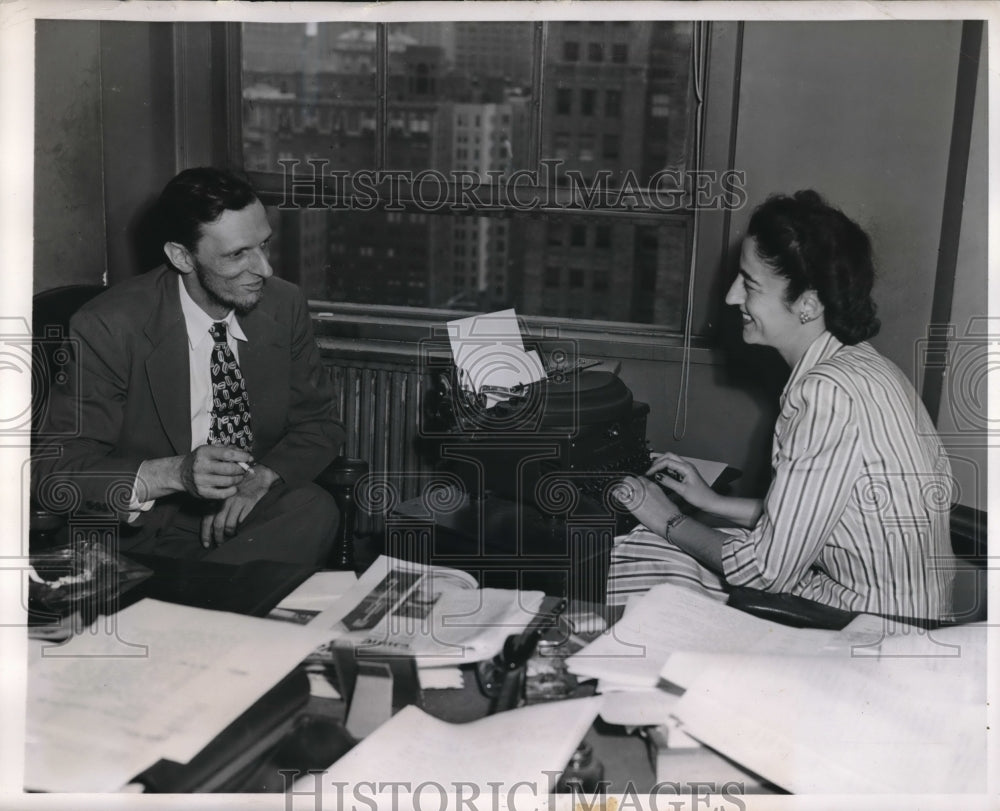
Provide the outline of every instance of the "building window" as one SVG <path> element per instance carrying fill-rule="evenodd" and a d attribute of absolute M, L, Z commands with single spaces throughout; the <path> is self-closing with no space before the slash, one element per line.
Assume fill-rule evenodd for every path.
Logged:
<path fill-rule="evenodd" d="M 618 90 L 607 90 L 605 94 L 605 108 L 604 112 L 606 118 L 619 118 L 621 114 L 621 105 L 622 93 Z"/>
<path fill-rule="evenodd" d="M 571 284 L 574 290 L 573 312 L 603 312 L 590 298 L 607 295 L 585 250 L 599 251 L 601 267 L 614 267 L 616 297 L 603 303 L 612 321 L 682 328 L 694 208 L 690 206 L 642 217 L 615 205 L 615 189 L 648 185 L 664 166 L 688 168 L 694 115 L 690 70 L 694 23 L 663 21 L 632 21 L 613 25 L 547 21 L 540 37 L 534 22 L 466 22 L 458 23 L 242 23 L 242 118 L 234 122 L 242 133 L 242 160 L 275 222 L 275 270 L 299 281 L 309 297 L 350 304 L 416 306 L 439 310 L 514 306 L 524 316 L 542 315 L 548 305 L 564 316 L 571 309 L 566 302 L 543 302 L 541 292 Z M 281 157 L 299 164 L 295 172 L 309 174 L 308 155 L 328 172 L 347 173 L 328 209 L 305 229 L 301 216 L 309 207 L 308 184 L 293 184 L 294 206 L 284 206 Z M 401 202 L 388 211 L 381 184 L 377 196 L 354 182 L 360 172 L 393 171 L 418 180 L 395 182 Z M 573 193 L 574 176 L 586 183 L 606 174 L 600 193 Z M 638 245 L 640 231 L 651 228 L 657 239 L 656 255 Z M 516 195 L 491 193 L 517 172 Z M 576 266 L 572 277 L 562 267 L 571 248 Z M 636 42 L 629 72 L 613 66 L 629 63 L 628 42 Z M 452 284 L 452 272 L 464 268 L 462 288 Z M 501 284 L 492 267 L 512 268 Z M 326 271 L 304 273 L 306 246 L 310 265 Z M 636 294 L 644 285 L 654 284 L 655 296 Z M 521 205 L 534 197 L 544 202 L 532 209 Z M 669 107 L 670 127 L 656 114 Z M 553 159 L 563 164 L 547 172 L 545 161 Z M 733 105 L 709 94 L 726 111 Z"/>
<path fill-rule="evenodd" d="M 568 88 L 557 88 L 556 93 L 556 113 L 560 115 L 570 115 L 572 111 L 572 89 Z"/>

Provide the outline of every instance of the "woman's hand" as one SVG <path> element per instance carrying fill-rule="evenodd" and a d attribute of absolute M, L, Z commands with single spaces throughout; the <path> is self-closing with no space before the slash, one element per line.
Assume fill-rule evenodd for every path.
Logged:
<path fill-rule="evenodd" d="M 614 493 L 619 502 L 631 512 L 645 527 L 658 534 L 662 535 L 667 522 L 681 511 L 656 484 L 648 479 L 630 476 L 623 479 L 615 489 Z"/>
<path fill-rule="evenodd" d="M 654 454 L 654 463 L 644 475 L 655 480 L 671 491 L 678 494 L 694 507 L 710 512 L 719 496 L 709 486 L 690 462 L 675 454 L 674 453 Z"/>

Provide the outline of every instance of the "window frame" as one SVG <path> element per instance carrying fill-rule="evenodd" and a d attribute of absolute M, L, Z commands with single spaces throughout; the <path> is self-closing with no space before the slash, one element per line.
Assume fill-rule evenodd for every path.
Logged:
<path fill-rule="evenodd" d="M 445 321 L 476 314 L 468 311 L 309 300 L 317 335 L 323 345 L 347 350 L 352 341 L 385 346 L 419 341 Z M 702 165 L 696 169 L 714 169 L 720 173 L 733 170 L 743 22 L 715 21 L 709 24 L 709 61 L 703 116 L 704 128 Z M 581 354 L 604 357 L 678 361 L 684 351 L 683 333 L 653 324 L 600 321 L 548 316 L 519 315 L 529 335 L 558 331 L 560 337 L 576 340 Z M 721 304 L 719 269 L 731 267 L 733 250 L 730 241 L 731 211 L 703 209 L 698 213 L 697 260 L 692 300 L 692 363 L 719 363 L 716 333 Z M 282 175 L 244 168 L 242 132 L 242 71 L 241 22 L 224 23 L 225 142 L 228 164 L 246 171 L 265 206 L 280 204 L 284 194 Z M 544 104 L 542 74 L 548 21 L 538 21 L 533 25 L 534 64 L 530 142 L 536 166 L 540 165 L 540 123 Z M 384 133 L 388 127 L 387 70 L 387 27 L 393 23 L 376 23 L 376 128 Z M 612 224 L 619 218 L 650 225 L 668 219 L 687 219 L 689 214 L 589 209 L 578 215 Z M 380 138 L 375 153 L 376 170 L 387 168 L 387 138 Z M 572 222 L 573 210 L 557 209 L 550 212 Z M 408 190 L 404 188 L 399 197 L 406 204 Z M 693 284 L 689 273 L 685 286 Z"/>

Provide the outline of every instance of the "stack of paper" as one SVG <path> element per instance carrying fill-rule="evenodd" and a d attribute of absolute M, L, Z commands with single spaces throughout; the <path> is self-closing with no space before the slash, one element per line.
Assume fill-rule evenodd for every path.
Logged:
<path fill-rule="evenodd" d="M 876 647 L 858 648 L 853 657 L 704 657 L 700 674 L 674 710 L 688 733 L 787 790 L 797 793 L 975 793 L 986 791 L 986 625 L 973 625 L 928 632 L 911 629 L 888 636 Z"/>
<path fill-rule="evenodd" d="M 29 660 L 25 788 L 49 791 L 115 791 L 161 758 L 186 763 L 268 690 L 289 673 L 327 635 L 325 631 L 222 612 L 187 607 L 145 599 L 105 619 L 63 645 L 35 649 L 39 655 Z"/>
<path fill-rule="evenodd" d="M 294 809 L 313 809 L 318 796 L 335 798 L 343 787 L 380 786 L 411 792 L 421 786 L 432 786 L 436 791 L 461 792 L 463 786 L 499 785 L 501 798 L 519 786 L 529 790 L 535 799 L 547 795 L 596 716 L 601 699 L 597 697 L 544 703 L 504 712 L 466 724 L 451 724 L 435 719 L 413 705 L 403 709 L 335 763 L 323 776 L 308 775 L 294 785 L 291 794 Z M 483 788 L 485 798 L 490 790 Z"/>
<path fill-rule="evenodd" d="M 583 677 L 601 679 L 602 689 L 647 689 L 655 687 L 668 660 L 675 661 L 669 680 L 680 687 L 688 687 L 704 665 L 700 659 L 681 656 L 684 652 L 801 655 L 842 655 L 856 645 L 876 641 L 882 633 L 883 621 L 868 617 L 859 619 L 840 632 L 809 629 L 796 629 L 761 619 L 729 607 L 710 597 L 679 586 L 665 584 L 652 589 L 629 606 L 622 619 L 606 633 L 566 661 L 571 672 Z"/>

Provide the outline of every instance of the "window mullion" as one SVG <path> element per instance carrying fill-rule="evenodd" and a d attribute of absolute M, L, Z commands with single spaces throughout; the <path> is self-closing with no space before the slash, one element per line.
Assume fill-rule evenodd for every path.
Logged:
<path fill-rule="evenodd" d="M 544 58 L 548 29 L 548 23 L 544 21 L 534 23 L 533 38 L 532 85 L 531 89 L 532 109 L 530 132 L 530 164 L 534 166 L 536 172 L 541 171 L 541 164 L 543 136 L 542 130 L 544 73 Z"/>
<path fill-rule="evenodd" d="M 387 164 L 388 76 L 388 24 L 379 22 L 376 26 L 376 120 L 375 170 L 379 172 L 385 170 Z"/>

